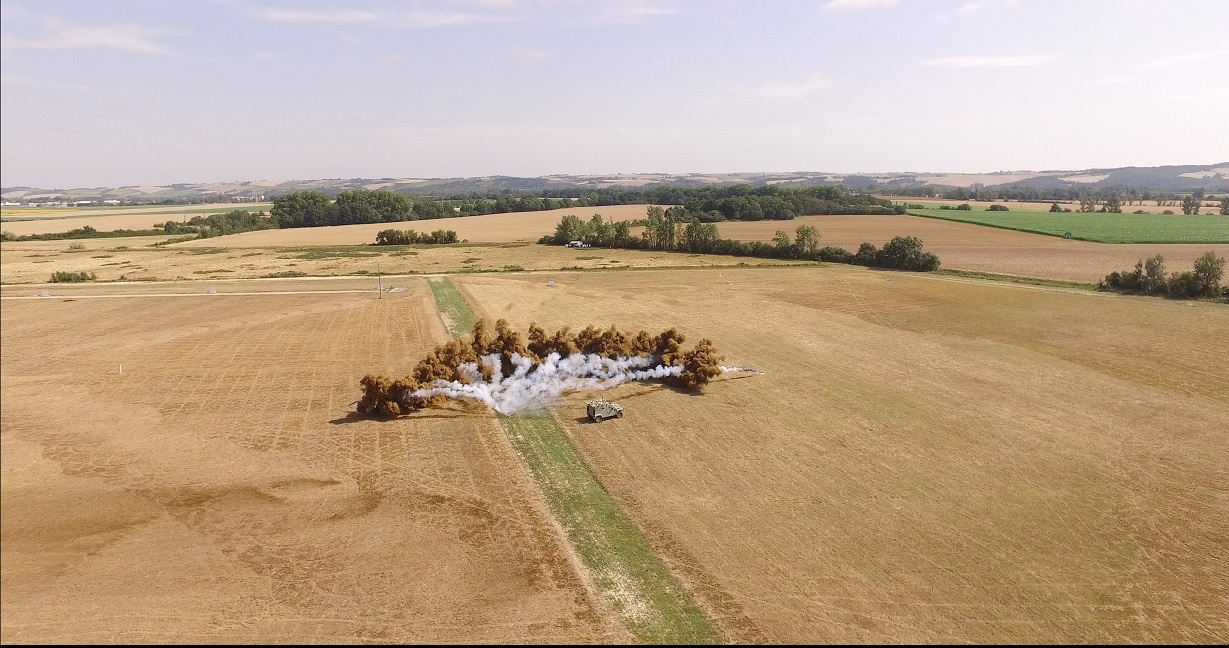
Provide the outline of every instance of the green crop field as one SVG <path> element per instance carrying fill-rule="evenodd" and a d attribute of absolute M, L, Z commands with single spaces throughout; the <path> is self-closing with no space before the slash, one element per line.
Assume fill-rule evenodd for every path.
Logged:
<path fill-rule="evenodd" d="M 1026 211 L 991 212 L 930 209 L 909 210 L 912 215 L 950 220 L 1062 237 L 1069 232 L 1074 239 L 1106 243 L 1229 243 L 1229 217 L 1215 214 L 1179 215 L 1110 213 L 1094 213 Z"/>

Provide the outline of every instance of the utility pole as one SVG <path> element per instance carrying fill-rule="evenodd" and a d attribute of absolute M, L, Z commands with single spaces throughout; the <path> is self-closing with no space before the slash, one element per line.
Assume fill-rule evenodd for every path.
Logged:
<path fill-rule="evenodd" d="M 383 292 L 382 283 L 382 274 L 380 270 L 379 265 L 377 265 L 378 285 L 379 299 L 382 299 Z"/>

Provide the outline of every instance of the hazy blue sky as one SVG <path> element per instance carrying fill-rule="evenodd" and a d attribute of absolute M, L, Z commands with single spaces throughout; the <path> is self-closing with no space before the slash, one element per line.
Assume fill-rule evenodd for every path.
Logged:
<path fill-rule="evenodd" d="M 2 3 L 1 184 L 57 188 L 234 180 L 661 172 L 807 171 L 987 171 L 1225 162 L 1229 157 L 1229 0 L 480 0 L 261 2 L 253 0 L 28 0 Z"/>

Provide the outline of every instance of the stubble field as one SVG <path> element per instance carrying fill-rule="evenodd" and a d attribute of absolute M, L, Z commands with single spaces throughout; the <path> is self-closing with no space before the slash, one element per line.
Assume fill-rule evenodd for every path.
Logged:
<path fill-rule="evenodd" d="M 895 236 L 913 235 L 921 239 L 926 250 L 937 254 L 946 268 L 1079 282 L 1097 282 L 1112 271 L 1130 269 L 1140 259 L 1162 254 L 1171 270 L 1190 269 L 1195 259 L 1210 250 L 1222 257 L 1229 257 L 1229 244 L 1108 244 L 1062 239 L 1055 237 L 957 222 L 910 216 L 808 216 L 789 221 L 770 221 L 721 223 L 717 225 L 723 237 L 741 240 L 770 240 L 778 229 L 792 234 L 799 224 L 815 225 L 821 235 L 820 245 L 842 247 L 853 252 L 864 241 L 880 246 Z"/>
<path fill-rule="evenodd" d="M 6 643 L 200 642 L 204 643 L 505 642 L 594 642 L 626 640 L 592 598 L 533 486 L 490 415 L 457 408 L 388 424 L 355 416 L 359 377 L 370 371 L 398 372 L 446 334 L 422 281 L 378 300 L 365 282 L 259 282 L 236 290 L 265 290 L 269 294 L 92 298 L 87 295 L 171 292 L 164 286 L 66 287 L 60 297 L 2 302 L 3 541 L 0 638 Z"/>
<path fill-rule="evenodd" d="M 565 210 L 506 216 L 503 222 L 488 216 L 394 224 L 419 229 L 464 227 L 473 245 L 439 246 L 371 246 L 376 231 L 391 224 L 262 231 L 149 247 L 163 237 L 58 241 L 5 242 L 0 247 L 0 279 L 6 284 L 45 282 L 54 270 L 94 272 L 101 281 L 198 279 L 212 281 L 297 273 L 312 275 L 392 274 L 534 270 L 636 268 L 695 266 L 777 265 L 781 262 L 766 259 L 596 248 L 576 249 L 533 244 L 541 235 L 552 231 Z M 1140 259 L 1162 253 L 1170 270 L 1189 269 L 1197 257 L 1210 250 L 1229 258 L 1229 244 L 1102 244 L 914 216 L 809 216 L 790 221 L 727 222 L 718 225 L 722 237 L 744 240 L 770 240 L 778 229 L 791 233 L 802 223 L 817 227 L 822 243 L 855 251 L 863 241 L 881 245 L 896 235 L 919 236 L 927 250 L 938 254 L 946 268 L 1078 282 L 1097 282 L 1111 271 L 1129 269 Z M 619 220 L 643 217 L 645 206 L 626 206 L 613 213 Z M 609 207 L 594 209 L 609 218 Z"/>
<path fill-rule="evenodd" d="M 616 325 L 712 337 L 731 363 L 767 372 L 718 378 L 700 397 L 651 385 L 626 385 L 604 395 L 625 404 L 627 416 L 598 425 L 583 424 L 585 394 L 571 395 L 552 409 L 603 486 L 632 518 L 729 639 L 777 642 L 1226 642 L 1229 602 L 1229 454 L 1219 430 L 1229 429 L 1229 377 L 1213 359 L 1229 355 L 1229 311 L 1222 305 L 1035 288 L 847 267 L 741 268 L 769 260 L 497 243 L 454 248 L 386 250 L 341 245 L 230 249 L 227 239 L 155 249 L 121 249 L 112 241 L 6 243 L 2 246 L 4 283 L 43 281 L 52 270 L 139 266 L 152 276 L 199 277 L 224 294 L 209 295 L 200 281 L 79 285 L 5 285 L 1 324 L 3 469 L 3 641 L 601 642 L 630 638 L 592 587 L 491 413 L 463 406 L 382 423 L 353 414 L 358 378 L 371 371 L 397 376 L 446 334 L 423 278 L 384 280 L 398 290 L 376 300 L 373 278 L 224 281 L 286 270 L 336 275 L 406 262 L 413 272 L 447 272 L 480 315 L 546 326 Z M 720 225 L 726 238 L 765 238 L 803 223 L 817 224 L 825 244 L 848 247 L 914 233 L 945 260 L 978 249 L 994 273 L 1016 265 L 1046 277 L 1040 242 L 1052 244 L 1053 267 L 1079 270 L 1071 245 L 1119 251 L 1094 278 L 1152 252 L 919 218 L 848 216 Z M 639 272 L 545 272 L 562 267 L 609 268 L 616 259 Z M 522 241 L 541 235 L 515 224 L 499 236 Z M 691 270 L 660 269 L 708 259 L 731 265 Z M 544 272 L 483 274 L 513 266 Z"/>
<path fill-rule="evenodd" d="M 771 642 L 965 642 L 1222 643 L 1229 638 L 1229 493 L 1229 453 L 1221 432 L 1229 427 L 1229 375 L 1212 359 L 1229 354 L 1229 310 L 1214 304 L 1190 304 L 839 268 L 641 272 L 635 284 L 609 273 L 513 277 L 471 276 L 455 279 L 485 315 L 549 327 L 617 324 L 630 329 L 678 326 L 692 338 L 711 336 L 730 363 L 760 369 L 765 375 L 719 378 L 700 396 L 632 384 L 605 394 L 625 405 L 626 417 L 598 425 L 583 424 L 585 393 L 570 397 L 554 410 L 605 487 L 621 502 L 719 623 L 746 618 L 754 627 L 740 630 Z"/>

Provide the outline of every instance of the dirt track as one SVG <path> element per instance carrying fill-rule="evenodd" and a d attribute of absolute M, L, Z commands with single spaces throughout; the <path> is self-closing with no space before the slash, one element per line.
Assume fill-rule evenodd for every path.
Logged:
<path fill-rule="evenodd" d="M 352 413 L 362 373 L 401 370 L 444 333 L 428 292 L 417 279 L 409 290 L 377 300 L 373 294 L 218 295 L 194 298 L 4 300 L 2 312 L 2 571 L 3 643 L 200 642 L 204 643 L 441 642 L 596 642 L 625 639 L 593 605 L 517 460 L 488 414 L 442 410 L 391 423 L 363 420 Z"/>

